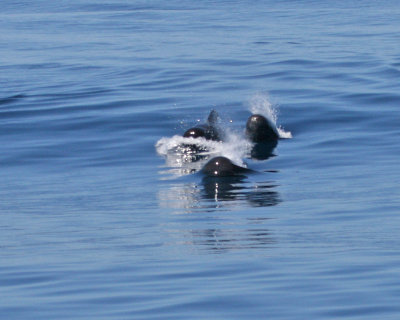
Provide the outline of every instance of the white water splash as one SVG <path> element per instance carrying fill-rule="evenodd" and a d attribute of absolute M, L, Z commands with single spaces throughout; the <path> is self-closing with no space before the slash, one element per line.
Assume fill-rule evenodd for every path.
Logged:
<path fill-rule="evenodd" d="M 251 149 L 252 144 L 247 140 L 234 132 L 227 129 L 225 131 L 225 141 L 223 142 L 207 140 L 203 138 L 188 138 L 176 135 L 170 138 L 166 137 L 161 138 L 156 144 L 155 146 L 158 153 L 166 158 L 167 165 L 171 167 L 182 168 L 190 166 L 190 170 L 197 170 L 197 163 L 200 168 L 204 163 L 201 161 L 197 161 L 198 156 L 208 159 L 211 157 L 222 156 L 229 158 L 233 162 L 241 166 L 246 166 L 242 159 L 248 154 Z M 188 145 L 196 146 L 199 151 L 194 152 Z"/>
<path fill-rule="evenodd" d="M 276 108 L 271 103 L 267 94 L 259 93 L 252 97 L 249 101 L 249 108 L 252 114 L 260 114 L 264 116 L 273 124 L 276 129 L 278 133 L 280 138 L 284 139 L 288 139 L 292 138 L 291 132 L 285 131 L 283 127 L 277 125 L 278 116 L 278 112 Z"/>

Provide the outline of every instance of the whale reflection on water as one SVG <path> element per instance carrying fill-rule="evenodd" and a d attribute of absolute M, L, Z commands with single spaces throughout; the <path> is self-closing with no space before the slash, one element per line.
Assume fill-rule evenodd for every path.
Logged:
<path fill-rule="evenodd" d="M 263 207 L 276 205 L 281 201 L 278 193 L 272 189 L 276 186 L 270 182 L 258 183 L 249 186 L 245 183 L 246 177 L 242 176 L 233 176 L 231 177 L 206 177 L 202 179 L 203 191 L 202 193 L 203 199 L 214 200 L 216 203 L 229 201 L 244 202 L 249 206 L 254 207 Z"/>
<path fill-rule="evenodd" d="M 276 206 L 282 201 L 279 194 L 275 189 L 275 185 L 272 181 L 260 182 L 250 182 L 243 176 L 235 177 L 205 177 L 199 182 L 184 183 L 168 182 L 160 189 L 158 195 L 159 205 L 165 214 L 174 214 L 178 217 L 163 227 L 169 235 L 171 243 L 182 243 L 197 250 L 218 253 L 235 250 L 244 250 L 252 248 L 269 248 L 275 246 L 276 242 L 275 237 L 269 229 L 269 220 L 268 211 L 262 210 L 245 212 L 244 207 L 269 207 Z"/>
<path fill-rule="evenodd" d="M 247 207 L 263 207 L 274 206 L 278 204 L 282 201 L 278 192 L 273 189 L 277 186 L 273 181 L 257 182 L 248 181 L 246 176 L 212 177 L 206 176 L 201 179 L 201 183 L 192 182 L 188 183 L 169 183 L 159 190 L 158 196 L 160 207 L 172 209 L 176 209 L 178 213 L 189 213 L 201 210 L 219 209 L 228 208 L 233 209 L 236 205 L 238 208 Z"/>

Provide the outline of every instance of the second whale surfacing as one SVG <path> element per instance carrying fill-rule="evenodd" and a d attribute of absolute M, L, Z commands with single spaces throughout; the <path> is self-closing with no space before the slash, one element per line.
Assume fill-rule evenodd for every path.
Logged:
<path fill-rule="evenodd" d="M 258 114 L 252 114 L 248 119 L 246 125 L 246 135 L 250 141 L 255 143 L 276 142 L 279 138 L 279 134 L 277 130 L 275 125 L 268 119 L 262 115 Z"/>
<path fill-rule="evenodd" d="M 272 121 L 260 114 L 252 114 L 248 119 L 246 124 L 246 128 L 245 132 L 247 139 L 254 143 L 253 147 L 251 151 L 251 157 L 254 159 L 265 160 L 273 156 L 273 150 L 277 145 L 280 137 L 277 129 L 275 125 Z"/>
<path fill-rule="evenodd" d="M 252 170 L 234 164 L 231 160 L 227 158 L 222 156 L 218 156 L 213 158 L 206 163 L 202 169 L 201 172 L 206 175 L 212 177 L 225 177 L 241 175 L 252 172 Z"/>

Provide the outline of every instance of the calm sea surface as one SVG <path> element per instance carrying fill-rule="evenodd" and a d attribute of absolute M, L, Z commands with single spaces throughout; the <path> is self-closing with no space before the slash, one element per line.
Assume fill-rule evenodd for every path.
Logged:
<path fill-rule="evenodd" d="M 400 116 L 400 5 L 398 1 L 87 1 L 19 1 L 1 0 L 0 23 L 0 319 L 400 319 Z M 188 128 L 205 119 L 212 108 L 220 113 L 222 125 L 233 139 L 217 145 L 218 152 L 240 160 L 257 173 L 235 179 L 207 179 L 195 172 L 203 163 L 185 163 L 178 155 L 161 150 L 160 143 L 173 143 Z M 247 117 L 256 108 L 276 112 L 276 122 L 289 139 L 280 140 L 270 159 L 253 159 L 243 151 L 243 131 Z"/>

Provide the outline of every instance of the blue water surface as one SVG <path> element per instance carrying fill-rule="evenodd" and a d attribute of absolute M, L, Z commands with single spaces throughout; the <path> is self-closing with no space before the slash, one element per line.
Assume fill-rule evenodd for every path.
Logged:
<path fill-rule="evenodd" d="M 51 1 L 2 1 L 0 16 L 0 296 L 0 317 L 6 319 L 400 319 L 400 213 L 399 168 L 400 46 L 400 5 L 396 0 L 372 1 L 117 1 L 89 0 Z M 280 140 L 270 159 L 241 158 L 256 173 L 235 179 L 206 179 L 160 153 L 156 145 L 161 139 L 170 139 L 206 118 L 211 109 L 217 109 L 226 128 L 240 137 L 256 96 L 277 112 L 277 124 L 293 137 Z"/>

